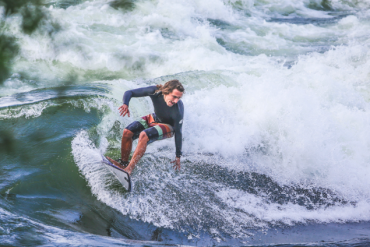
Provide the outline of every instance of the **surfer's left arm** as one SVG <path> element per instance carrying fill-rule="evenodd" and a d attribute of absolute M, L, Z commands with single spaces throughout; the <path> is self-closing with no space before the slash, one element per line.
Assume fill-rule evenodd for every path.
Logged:
<path fill-rule="evenodd" d="M 175 165 L 173 167 L 174 169 L 179 170 L 180 170 L 181 167 L 180 158 L 182 154 L 182 128 L 184 112 L 184 109 L 182 101 L 179 101 L 178 104 L 179 109 L 179 113 L 175 120 L 174 128 L 175 136 L 176 156 L 176 160 L 172 162 L 174 163 L 175 161 Z"/>

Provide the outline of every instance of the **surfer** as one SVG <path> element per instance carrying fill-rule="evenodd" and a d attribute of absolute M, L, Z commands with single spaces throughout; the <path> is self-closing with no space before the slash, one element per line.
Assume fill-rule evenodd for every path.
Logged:
<path fill-rule="evenodd" d="M 136 165 L 144 154 L 148 144 L 158 140 L 169 138 L 175 135 L 176 159 L 170 163 L 174 163 L 173 168 L 177 170 L 181 168 L 180 158 L 182 154 L 182 127 L 184 111 L 184 107 L 181 98 L 185 90 L 182 84 L 177 80 L 171 80 L 162 85 L 151 86 L 147 87 L 130 90 L 125 92 L 123 96 L 123 105 L 119 107 L 120 116 L 126 116 L 130 117 L 129 102 L 132 97 L 142 97 L 149 96 L 153 103 L 154 109 L 154 113 L 148 115 L 128 125 L 123 132 L 121 146 L 121 159 L 117 161 L 107 157 L 112 163 L 122 168 L 130 175 Z M 131 152 L 133 140 L 139 138 L 138 143 L 130 162 L 128 160 Z"/>

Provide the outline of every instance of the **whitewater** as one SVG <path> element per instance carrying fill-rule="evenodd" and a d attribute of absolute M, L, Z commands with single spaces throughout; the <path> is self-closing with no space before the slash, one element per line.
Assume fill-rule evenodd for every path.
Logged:
<path fill-rule="evenodd" d="M 200 245 L 315 246 L 366 246 L 370 241 L 370 51 L 370 5 L 369 1 L 331 0 L 237 0 L 151 0 L 121 1 L 47 0 L 43 7 L 49 18 L 30 36 L 19 29 L 21 18 L 15 15 L 7 19 L 5 32 L 16 37 L 20 52 L 12 63 L 12 74 L 0 87 L 0 142 L 12 140 L 12 148 L 1 150 L 0 197 L 0 242 L 7 245 L 87 245 L 91 246 L 134 245 Z M 152 143 L 132 174 L 133 192 L 127 193 L 115 178 L 101 163 L 101 154 L 119 158 L 122 130 L 134 120 L 154 111 L 149 98 L 133 98 L 130 103 L 131 117 L 120 117 L 118 111 L 125 90 L 164 83 L 177 78 L 185 86 L 182 167 L 180 172 L 174 171 L 170 162 L 175 158 L 174 139 L 169 139 Z"/>

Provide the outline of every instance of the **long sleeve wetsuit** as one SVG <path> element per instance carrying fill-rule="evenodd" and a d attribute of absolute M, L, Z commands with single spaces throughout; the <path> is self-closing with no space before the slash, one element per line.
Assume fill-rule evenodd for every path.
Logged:
<path fill-rule="evenodd" d="M 183 102 L 179 99 L 178 103 L 171 107 L 168 106 L 164 100 L 164 97 L 161 91 L 154 93 L 158 88 L 155 86 L 148 86 L 150 87 L 141 88 L 130 90 L 125 92 L 123 98 L 123 104 L 129 106 L 129 102 L 132 97 L 142 97 L 149 96 L 153 102 L 154 110 L 156 117 L 155 122 L 169 124 L 174 128 L 175 135 L 176 157 L 180 157 L 182 154 L 182 126 L 184 113 L 184 109 Z"/>

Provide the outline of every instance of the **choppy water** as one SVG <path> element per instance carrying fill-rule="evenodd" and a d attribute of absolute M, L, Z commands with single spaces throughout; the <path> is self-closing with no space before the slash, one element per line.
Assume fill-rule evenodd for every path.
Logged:
<path fill-rule="evenodd" d="M 21 51 L 12 64 L 12 75 L 0 88 L 0 130 L 2 143 L 9 143 L 9 147 L 0 151 L 0 242 L 4 245 L 160 245 L 164 244 L 205 245 L 356 246 L 365 246 L 370 243 L 370 13 L 370 3 L 365 0 L 299 0 L 240 0 L 179 0 L 95 1 L 47 1 L 44 10 L 49 13 L 48 22 L 30 36 L 21 32 L 17 15 L 8 19 L 6 32 L 16 37 Z M 131 118 L 120 118 L 117 109 L 126 90 L 165 82 L 174 78 L 179 79 L 186 87 L 182 171 L 174 172 L 170 163 L 174 156 L 174 140 L 166 140 L 151 144 L 133 174 L 133 192 L 128 194 L 121 187 L 119 183 L 100 163 L 100 152 L 119 157 L 122 129 L 133 120 L 154 110 L 148 98 L 133 99 L 130 105 Z M 57 22 L 61 29 L 51 36 L 45 31 Z"/>

